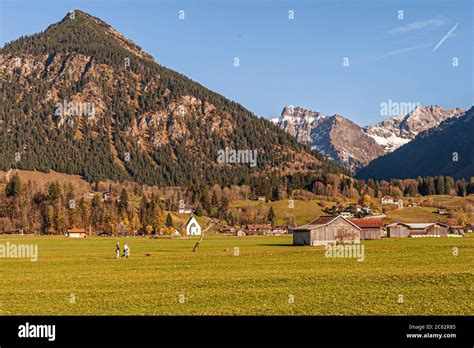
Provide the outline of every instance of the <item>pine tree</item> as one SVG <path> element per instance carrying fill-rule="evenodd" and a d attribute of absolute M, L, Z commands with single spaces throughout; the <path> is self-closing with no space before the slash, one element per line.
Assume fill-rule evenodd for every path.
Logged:
<path fill-rule="evenodd" d="M 172 216 L 171 217 L 170 213 L 168 213 L 166 219 L 166 227 L 173 227 L 173 223 Z"/>
<path fill-rule="evenodd" d="M 16 197 L 20 196 L 22 189 L 22 185 L 20 177 L 16 172 L 11 179 L 7 184 L 5 189 L 5 193 L 7 197 Z"/>
<path fill-rule="evenodd" d="M 276 224 L 276 216 L 273 207 L 270 207 L 270 210 L 269 210 L 267 219 L 270 224 L 274 227 Z"/>

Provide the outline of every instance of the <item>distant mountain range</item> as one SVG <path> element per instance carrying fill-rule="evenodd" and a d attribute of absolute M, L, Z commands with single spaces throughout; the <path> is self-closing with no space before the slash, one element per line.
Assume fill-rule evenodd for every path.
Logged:
<path fill-rule="evenodd" d="M 354 170 L 358 170 L 377 158 L 391 152 L 413 140 L 420 133 L 436 127 L 442 122 L 448 119 L 458 117 L 465 112 L 459 108 L 445 110 L 436 105 L 433 106 L 417 106 L 409 114 L 396 116 L 371 126 L 362 127 L 340 115 L 327 116 L 319 112 L 309 110 L 299 107 L 284 107 L 280 117 L 271 119 L 277 126 L 295 137 L 301 142 L 308 144 L 333 160 Z"/>
<path fill-rule="evenodd" d="M 474 176 L 474 106 L 472 108 L 460 116 L 450 118 L 442 122 L 439 126 L 431 128 L 418 134 L 415 139 L 382 157 L 376 159 L 357 173 L 357 177 L 362 178 L 384 179 L 399 178 L 415 178 L 419 176 L 435 176 L 440 175 L 467 179 Z"/>
<path fill-rule="evenodd" d="M 13 41 L 0 50 L 0 171 L 15 168 L 47 172 L 51 170 L 71 174 L 78 174 L 90 181 L 107 179 L 128 180 L 151 185 L 186 186 L 216 183 L 222 185 L 247 184 L 257 177 L 266 178 L 268 174 L 288 175 L 307 172 L 342 173 L 346 170 L 292 137 L 267 120 L 257 117 L 240 105 L 206 88 L 184 76 L 160 65 L 137 45 L 101 20 L 79 10 L 75 10 L 42 32 Z M 219 151 L 225 150 L 232 155 L 232 151 L 254 151 L 257 155 L 252 165 L 232 156 L 226 161 L 219 160 Z"/>

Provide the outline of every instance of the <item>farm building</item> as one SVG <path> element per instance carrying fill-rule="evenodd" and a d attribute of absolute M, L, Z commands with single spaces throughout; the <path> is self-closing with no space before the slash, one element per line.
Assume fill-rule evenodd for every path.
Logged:
<path fill-rule="evenodd" d="M 359 243 L 360 239 L 361 229 L 356 225 L 342 216 L 338 215 L 339 216 L 323 216 L 319 217 L 308 224 L 293 228 L 292 230 L 293 236 L 293 245 L 325 245 L 337 242 L 344 242 Z"/>
<path fill-rule="evenodd" d="M 288 226 L 282 225 L 281 226 L 277 226 L 273 227 L 270 233 L 269 234 L 275 235 L 280 234 L 284 234 L 288 233 Z"/>
<path fill-rule="evenodd" d="M 463 235 L 465 232 L 465 230 L 463 226 L 457 225 L 452 225 L 450 226 L 449 227 L 449 233 L 454 234 Z"/>
<path fill-rule="evenodd" d="M 236 231 L 236 236 L 241 237 L 246 236 L 246 233 L 242 230 L 238 229 L 240 230 Z"/>
<path fill-rule="evenodd" d="M 381 201 L 382 205 L 388 204 L 392 204 L 394 203 L 394 199 L 390 196 L 384 196 Z"/>
<path fill-rule="evenodd" d="M 382 205 L 395 205 L 399 208 L 403 208 L 404 203 L 402 199 L 396 200 L 390 196 L 384 196 L 381 201 Z"/>
<path fill-rule="evenodd" d="M 428 235 L 443 236 L 447 236 L 448 232 L 448 226 L 444 224 L 440 223 L 395 223 L 386 226 L 387 232 L 388 237 L 400 237 L 419 236 Z"/>
<path fill-rule="evenodd" d="M 384 227 L 381 219 L 372 218 L 374 219 L 351 219 L 350 221 L 356 225 L 361 229 L 360 236 L 360 240 L 368 240 L 381 239 L 381 238 L 383 232 L 382 228 Z"/>
<path fill-rule="evenodd" d="M 87 230 L 83 229 L 68 229 L 66 235 L 67 237 L 72 238 L 86 238 L 88 233 Z"/>
<path fill-rule="evenodd" d="M 233 227 L 227 227 L 222 230 L 223 233 L 231 235 L 235 235 L 237 230 Z"/>
<path fill-rule="evenodd" d="M 197 235 L 201 235 L 201 227 L 197 221 L 194 216 L 191 215 L 187 223 L 186 224 L 186 235 L 189 236 Z"/>
<path fill-rule="evenodd" d="M 248 224 L 247 226 L 246 224 L 244 231 L 245 231 L 247 235 L 266 235 L 272 231 L 272 227 L 271 224 Z"/>

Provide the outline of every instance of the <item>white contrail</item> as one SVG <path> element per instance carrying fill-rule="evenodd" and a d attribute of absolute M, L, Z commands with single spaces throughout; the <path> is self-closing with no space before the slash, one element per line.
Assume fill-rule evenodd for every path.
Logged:
<path fill-rule="evenodd" d="M 447 33 L 438 43 L 433 49 L 432 51 L 434 52 L 435 51 L 441 46 L 448 37 L 452 35 L 452 34 L 456 29 L 458 25 L 458 23 L 456 23 L 453 28 L 450 29 Z"/>

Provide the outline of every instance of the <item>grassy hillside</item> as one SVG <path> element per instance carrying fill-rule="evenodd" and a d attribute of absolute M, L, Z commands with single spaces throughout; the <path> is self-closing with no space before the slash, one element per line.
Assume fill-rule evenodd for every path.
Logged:
<path fill-rule="evenodd" d="M 393 210 L 389 212 L 387 217 L 383 219 L 385 223 L 399 222 L 446 222 L 448 215 L 441 215 L 437 214 L 437 209 L 428 207 L 405 207 L 405 208 Z"/>
<path fill-rule="evenodd" d="M 0 243 L 31 243 L 39 245 L 39 258 L 37 262 L 23 259 L 0 259 L 0 278 L 8 281 L 0 282 L 0 315 L 474 315 L 472 296 L 474 289 L 474 238 L 392 239 L 365 242 L 365 260 L 326 258 L 323 247 L 291 247 L 291 235 L 271 237 L 205 237 L 198 254 L 191 251 L 196 240 L 154 240 L 146 238 L 91 238 L 84 240 L 73 240 L 61 237 L 0 237 Z M 130 244 L 131 259 L 114 260 L 114 245 L 118 241 Z M 459 256 L 453 256 L 453 247 L 458 248 Z M 403 294 L 403 303 L 398 302 Z"/>
<path fill-rule="evenodd" d="M 301 225 L 310 222 L 317 216 L 324 215 L 323 208 L 320 203 L 329 207 L 333 206 L 337 202 L 331 201 L 311 200 L 305 201 L 297 200 L 293 200 L 293 208 L 290 208 L 289 200 L 282 200 L 274 202 L 263 202 L 252 200 L 247 200 L 243 201 L 240 201 L 230 204 L 230 208 L 243 208 L 250 207 L 259 211 L 262 209 L 268 209 L 272 206 L 277 216 L 277 224 L 281 225 L 286 224 L 285 217 L 288 213 L 294 216 L 297 225 Z"/>
<path fill-rule="evenodd" d="M 30 181 L 35 189 L 43 188 L 49 183 L 58 181 L 62 185 L 71 183 L 74 187 L 77 194 L 81 194 L 86 193 L 89 189 L 89 184 L 84 179 L 77 175 L 58 173 L 53 171 L 46 173 L 35 171 L 17 170 L 18 173 L 23 183 L 26 184 Z M 0 179 L 6 181 L 5 178 L 7 172 L 3 171 L 0 171 Z"/>

